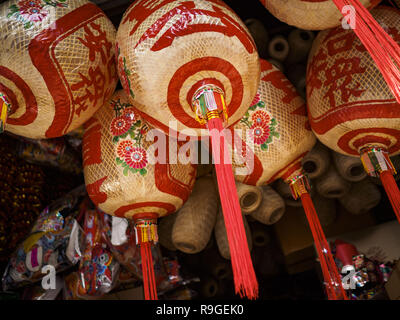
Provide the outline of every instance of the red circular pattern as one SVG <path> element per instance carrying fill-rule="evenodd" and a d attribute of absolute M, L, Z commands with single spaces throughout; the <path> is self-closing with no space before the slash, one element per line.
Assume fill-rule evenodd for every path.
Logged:
<path fill-rule="evenodd" d="M 387 128 L 367 128 L 363 129 L 359 129 L 351 131 L 343 135 L 338 141 L 337 145 L 345 152 L 352 155 L 359 155 L 358 150 L 354 150 L 361 148 L 366 144 L 378 143 L 387 145 L 388 150 L 389 154 L 397 152 L 400 148 L 400 130 Z M 350 143 L 355 137 L 360 134 L 365 134 L 365 136 L 356 140 L 351 144 Z M 389 144 L 390 142 L 389 137 L 393 137 L 396 141 L 395 145 L 390 146 Z M 384 135 L 388 137 L 386 139 L 379 135 Z"/>
<path fill-rule="evenodd" d="M 205 57 L 201 58 L 195 59 L 183 65 L 175 72 L 170 81 L 168 87 L 168 93 L 167 100 L 169 109 L 175 118 L 189 128 L 204 128 L 205 126 L 196 121 L 194 117 L 194 113 L 188 114 L 181 104 L 180 99 L 180 92 L 184 83 L 188 78 L 197 73 L 203 71 L 214 71 L 222 74 L 229 79 L 232 89 L 232 98 L 227 108 L 227 112 L 229 117 L 235 113 L 242 103 L 244 89 L 241 75 L 231 63 L 218 57 Z"/>
<path fill-rule="evenodd" d="M 113 135 L 115 136 L 119 136 L 127 132 L 130 128 L 132 124 L 132 122 L 124 116 L 120 116 L 113 119 L 110 125 L 110 129 Z"/>
<path fill-rule="evenodd" d="M 147 164 L 147 155 L 146 151 L 142 148 L 136 147 L 137 148 L 133 148 L 131 152 L 126 154 L 124 158 L 125 162 L 127 163 L 129 167 L 136 169 L 140 169 L 144 168 Z"/>

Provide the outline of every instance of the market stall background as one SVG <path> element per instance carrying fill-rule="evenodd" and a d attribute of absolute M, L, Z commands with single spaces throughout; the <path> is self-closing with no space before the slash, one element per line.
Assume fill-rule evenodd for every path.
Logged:
<path fill-rule="evenodd" d="M 52 141 L 49 146 L 8 134 L 0 135 L 0 271 L 3 275 L 13 253 L 19 244 L 27 238 L 32 227 L 42 211 L 55 200 L 65 197 L 70 191 L 84 184 L 81 168 L 81 137 L 76 133 Z M 309 229 L 305 220 L 303 209 L 286 197 L 289 190 L 275 182 L 271 187 L 285 202 L 283 214 L 276 223 L 269 225 L 259 222 L 255 216 L 250 214 L 244 216 L 248 224 L 252 240 L 252 257 L 260 289 L 259 299 L 325 299 L 320 270 Z M 378 181 L 368 177 L 361 178 L 362 185 L 374 185 L 368 189 L 379 190 L 377 200 L 363 212 L 353 212 L 344 198 L 351 188 L 356 188 L 355 183 L 341 178 L 338 156 L 329 150 L 324 162 L 330 164 L 332 180 L 335 188 L 343 191 L 342 197 L 323 197 L 321 208 L 327 207 L 330 202 L 331 211 L 320 219 L 327 237 L 333 242 L 338 238 L 352 243 L 368 258 L 382 264 L 399 259 L 400 254 L 396 254 L 395 234 L 398 230 L 389 200 Z M 159 297 L 166 299 L 239 299 L 235 294 L 230 262 L 221 255 L 222 250 L 218 243 L 216 229 L 204 249 L 197 253 L 186 253 L 162 241 L 157 255 L 164 258 L 170 268 L 166 273 L 176 275 L 171 268 L 179 266 L 180 281 Z M 309 47 L 294 46 L 294 31 L 298 32 L 304 43 L 310 42 L 318 32 L 298 30 L 278 20 L 266 10 L 259 0 L 246 1 L 225 1 L 247 25 L 256 42 L 260 57 L 269 61 L 280 69 L 294 85 L 300 94 L 305 98 L 305 72 Z M 142 297 L 140 280 L 132 276 L 134 270 L 129 270 L 123 275 L 127 278 L 103 298 L 138 299 Z M 116 27 L 132 1 L 120 0 L 98 0 L 94 2 L 103 10 Z M 29 297 L 26 289 L 33 286 L 24 287 L 0 292 L 1 299 Z M 323 189 L 329 189 L 332 185 L 323 185 L 310 176 L 315 183 L 317 196 L 323 195 Z M 381 291 L 362 298 L 388 299 L 387 292 Z M 393 1 L 382 1 L 384 5 L 397 6 Z M 63 273 L 70 273 L 78 268 L 76 264 Z M 205 174 L 211 174 L 212 168 L 203 167 Z M 393 163 L 400 171 L 400 161 L 394 159 Z M 309 174 L 315 169 L 311 165 Z M 325 168 L 325 175 L 330 170 Z"/>

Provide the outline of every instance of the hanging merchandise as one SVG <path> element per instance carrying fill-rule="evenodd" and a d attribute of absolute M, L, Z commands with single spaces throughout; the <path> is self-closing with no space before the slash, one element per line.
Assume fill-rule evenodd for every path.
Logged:
<path fill-rule="evenodd" d="M 86 210 L 86 202 L 82 200 L 86 197 L 85 187 L 81 186 L 73 190 L 66 196 L 54 202 L 43 210 L 34 225 L 29 235 L 18 247 L 12 255 L 4 273 L 2 281 L 4 291 L 18 288 L 25 285 L 33 283 L 42 279 L 49 271 L 49 269 L 42 269 L 48 265 L 53 266 L 56 272 L 61 272 L 72 266 L 77 264 L 81 258 L 81 254 L 83 249 L 82 236 L 82 231 L 76 220 L 79 214 Z"/>
<path fill-rule="evenodd" d="M 307 76 L 307 99 L 309 111 L 309 117 L 312 128 L 319 140 L 334 151 L 353 157 L 361 156 L 361 160 L 368 175 L 380 178 L 400 223 L 400 193 L 393 176 L 396 172 L 389 156 L 399 153 L 400 144 L 399 117 L 399 105 L 393 96 L 373 60 L 352 31 L 339 27 L 334 29 L 321 32 L 316 39 L 309 57 Z M 387 7 L 379 7 L 371 11 L 374 18 L 385 27 L 394 38 L 400 42 L 400 11 Z"/>
<path fill-rule="evenodd" d="M 375 298 L 383 293 L 385 297 L 387 294 L 384 287 L 388 280 L 396 264 L 396 260 L 392 261 L 384 261 L 380 258 L 376 257 L 370 257 L 358 252 L 357 248 L 353 244 L 345 242 L 337 238 L 333 247 L 333 249 L 335 256 L 335 260 L 339 268 L 343 269 L 343 277 L 342 279 L 347 289 L 351 300 L 364 300 L 377 299 Z"/>
<path fill-rule="evenodd" d="M 207 138 L 211 135 L 213 156 L 224 217 L 230 246 L 236 293 L 249 298 L 256 298 L 258 294 L 258 285 L 251 259 L 246 243 L 246 237 L 230 162 L 220 158 L 228 151 L 222 129 L 230 126 L 242 118 L 256 93 L 259 81 L 260 69 L 258 56 L 255 44 L 244 24 L 228 6 L 219 0 L 167 0 L 157 1 L 140 0 L 134 2 L 125 12 L 117 33 L 117 45 L 118 73 L 123 86 L 131 101 L 149 123 L 169 134 L 175 136 L 179 133 L 186 136 Z"/>
<path fill-rule="evenodd" d="M 119 264 L 112 254 L 107 242 L 109 236 L 107 233 L 111 228 L 111 217 L 98 210 L 87 210 L 85 213 L 83 230 L 85 239 L 85 245 L 79 267 L 78 274 L 79 282 L 76 295 L 81 298 L 97 296 L 101 296 L 111 291 L 117 283 L 118 275 L 120 267 Z"/>
<path fill-rule="evenodd" d="M 335 5 L 335 0 L 290 0 L 286 1 L 276 0 L 259 0 L 268 10 L 272 14 L 277 18 L 285 23 L 301 29 L 310 30 L 323 30 L 335 27 L 341 25 L 342 15 Z M 371 9 L 378 4 L 381 0 L 361 0 L 362 4 L 369 9 Z"/>
<path fill-rule="evenodd" d="M 58 169 L 63 172 L 66 172 L 77 175 L 82 173 L 81 154 L 67 143 L 67 139 L 65 137 L 61 137 L 48 139 L 31 139 L 18 136 L 14 136 L 18 140 L 16 148 L 16 152 L 19 157 L 30 163 L 47 166 L 51 166 Z"/>
<path fill-rule="evenodd" d="M 15 141 L 6 135 L 1 135 L 0 138 L 0 237 L 0 263 L 7 262 L 17 246 L 29 233 L 34 223 L 47 202 L 46 191 L 47 186 L 45 173 L 43 169 L 36 165 L 27 163 L 15 155 Z"/>
<path fill-rule="evenodd" d="M 275 17 L 291 25 L 308 30 L 324 30 L 338 26 L 343 30 L 352 30 L 362 43 L 362 48 L 367 50 L 378 68 L 397 102 L 400 103 L 400 47 L 397 43 L 396 36 L 388 25 L 381 25 L 369 11 L 380 3 L 380 0 L 290 0 L 283 3 L 279 0 L 260 0 Z M 387 9 L 396 12 L 397 9 L 388 6 Z M 395 18 L 392 23 L 393 25 L 397 22 Z"/>
<path fill-rule="evenodd" d="M 123 280 L 124 282 L 129 283 L 136 282 L 136 280 L 143 280 L 142 271 L 142 262 L 140 250 L 138 250 L 136 240 L 135 225 L 128 219 L 112 216 L 112 225 L 111 229 L 108 233 L 107 242 L 114 256 L 122 266 L 121 270 L 124 274 L 120 274 L 119 281 Z M 156 287 L 158 295 L 162 295 L 168 291 L 173 289 L 185 281 L 179 276 L 178 271 L 179 265 L 177 261 L 173 259 L 163 258 L 160 250 L 158 244 L 154 244 L 151 248 Z M 168 215 L 160 220 L 168 219 L 177 215 Z M 160 225 L 157 226 L 158 232 L 160 239 Z"/>
<path fill-rule="evenodd" d="M 133 219 L 135 226 L 136 242 L 140 247 L 142 262 L 143 279 L 146 299 L 157 299 L 151 250 L 151 243 L 158 243 L 157 226 L 157 218 L 176 212 L 186 201 L 192 190 L 196 175 L 196 169 L 194 165 L 170 164 L 168 151 L 171 147 L 177 149 L 178 142 L 174 139 L 164 139 L 156 149 L 154 141 L 158 136 L 158 143 L 164 136 L 161 131 L 153 129 L 137 112 L 129 101 L 124 91 L 115 92 L 111 99 L 85 124 L 85 132 L 83 140 L 83 162 L 86 187 L 91 200 L 103 211 L 111 215 Z"/>
<path fill-rule="evenodd" d="M 80 126 L 92 116 L 111 96 L 116 86 L 118 78 L 116 72 L 114 46 L 116 31 L 111 22 L 97 6 L 86 0 L 10 0 L 0 3 L 0 40 L 2 44 L 0 51 L 0 132 L 6 130 L 17 135 L 36 139 L 62 136 Z"/>
<path fill-rule="evenodd" d="M 309 193 L 311 190 L 308 178 L 302 168 L 302 161 L 305 155 L 312 149 L 316 142 L 315 137 L 310 128 L 306 114 L 306 107 L 304 101 L 298 94 L 292 84 L 286 79 L 284 75 L 267 61 L 261 59 L 261 80 L 258 92 L 245 115 L 231 130 L 233 137 L 234 152 L 233 163 L 235 178 L 242 183 L 254 185 L 270 184 L 278 179 L 284 180 L 290 187 L 293 198 L 300 199 L 309 222 L 316 246 L 324 276 L 325 284 L 329 299 L 345 299 L 346 295 L 340 283 L 340 278 L 332 257 L 329 246 L 324 235 Z"/>

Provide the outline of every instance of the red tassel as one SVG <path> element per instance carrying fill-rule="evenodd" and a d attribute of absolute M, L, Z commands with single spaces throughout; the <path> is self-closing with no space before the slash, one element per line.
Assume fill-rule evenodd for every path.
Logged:
<path fill-rule="evenodd" d="M 220 132 L 224 130 L 221 118 L 213 118 L 208 120 L 208 128 L 210 132 L 212 144 L 212 151 L 215 164 L 217 178 L 221 202 L 230 250 L 231 260 L 235 285 L 235 292 L 240 294 L 241 297 L 246 296 L 250 299 L 254 299 L 258 297 L 258 285 L 249 250 L 240 206 L 235 184 L 231 162 L 225 163 L 224 159 L 230 159 L 225 157 L 228 153 L 224 137 Z"/>
<path fill-rule="evenodd" d="M 155 277 L 153 265 L 152 253 L 151 250 L 151 242 L 144 242 L 140 244 L 142 264 L 142 268 L 143 280 L 145 300 L 158 300 L 157 293 Z"/>
<path fill-rule="evenodd" d="M 321 226 L 314 206 L 311 198 L 308 193 L 301 193 L 301 201 L 309 223 L 317 250 L 323 274 L 327 295 L 329 300 L 348 300 L 347 296 L 343 288 L 340 275 L 339 274 L 328 243 Z"/>
<path fill-rule="evenodd" d="M 344 15 L 346 14 L 341 10 L 345 6 L 352 6 L 355 10 L 356 15 L 354 18 L 356 25 L 353 30 L 370 54 L 384 78 L 398 103 L 400 103 L 400 47 L 384 30 L 373 17 L 367 9 L 361 4 L 359 0 L 333 0 L 340 12 Z"/>
<path fill-rule="evenodd" d="M 400 192 L 396 182 L 391 172 L 387 170 L 380 173 L 380 177 L 381 181 L 390 201 L 394 211 L 399 222 L 400 224 Z"/>

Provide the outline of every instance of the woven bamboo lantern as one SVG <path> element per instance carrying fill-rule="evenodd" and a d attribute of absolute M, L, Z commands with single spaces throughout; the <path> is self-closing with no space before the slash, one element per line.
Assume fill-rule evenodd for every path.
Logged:
<path fill-rule="evenodd" d="M 289 184 L 294 198 L 300 198 L 310 224 L 319 254 L 320 259 L 326 279 L 329 298 L 335 299 L 341 296 L 345 297 L 345 292 L 341 286 L 340 277 L 337 271 L 327 242 L 323 233 L 309 193 L 310 189 L 309 181 L 302 167 L 302 161 L 304 157 L 314 146 L 316 139 L 310 128 L 306 114 L 306 107 L 304 101 L 298 94 L 293 86 L 282 73 L 265 60 L 261 60 L 261 80 L 259 89 L 248 111 L 240 121 L 231 128 L 234 150 L 232 163 L 236 180 L 246 184 L 255 185 L 269 184 L 280 178 Z M 340 292 L 335 291 L 340 288 Z"/>
<path fill-rule="evenodd" d="M 49 138 L 61 136 L 79 127 L 93 115 L 113 94 L 118 78 L 116 71 L 114 46 L 116 31 L 112 23 L 98 7 L 89 1 L 83 0 L 68 1 L 64 0 L 9 0 L 0 4 L 0 39 L 2 44 L 0 48 L 0 106 L 0 131 L 5 130 L 21 136 L 32 138 Z"/>
<path fill-rule="evenodd" d="M 342 15 L 335 4 L 333 0 L 290 0 L 286 1 L 278 0 L 260 0 L 270 13 L 283 22 L 301 29 L 310 30 L 323 30 L 332 28 L 341 25 Z M 382 0 L 360 0 L 363 5 L 370 9 L 378 4 Z"/>
<path fill-rule="evenodd" d="M 258 285 L 248 248 L 232 171 L 231 164 L 220 159 L 227 149 L 221 131 L 241 119 L 256 93 L 260 74 L 260 66 L 255 44 L 244 24 L 229 7 L 219 0 L 163 0 L 153 4 L 146 0 L 134 1 L 124 14 L 117 33 L 117 45 L 118 73 L 125 90 L 143 117 L 151 124 L 168 134 L 174 136 L 178 133 L 189 137 L 211 136 L 213 155 L 221 200 L 230 246 L 236 293 L 251 298 L 258 297 Z"/>
<path fill-rule="evenodd" d="M 392 175 L 396 172 L 388 156 L 400 153 L 400 109 L 387 84 L 370 56 L 352 31 L 339 27 L 334 29 L 321 32 L 316 39 L 309 57 L 307 76 L 307 92 L 310 123 L 314 132 L 320 141 L 330 148 L 337 152 L 348 156 L 361 157 L 365 169 L 369 175 L 380 177 L 394 209 L 400 222 L 400 194 Z M 374 18 L 385 27 L 393 38 L 400 42 L 400 12 L 394 8 L 384 7 L 379 7 L 371 11 Z"/>
<path fill-rule="evenodd" d="M 378 0 L 288 0 L 283 2 L 279 0 L 260 0 L 270 11 L 274 15 L 279 19 L 289 24 L 308 30 L 323 30 L 339 26 L 345 30 L 352 30 L 360 40 L 363 46 L 369 53 L 398 103 L 400 103 L 400 47 L 396 41 L 392 36 L 386 26 L 382 26 L 377 22 L 369 11 L 381 2 Z"/>
<path fill-rule="evenodd" d="M 115 216 L 133 219 L 135 225 L 137 242 L 140 246 L 142 255 L 143 277 L 146 299 L 156 299 L 154 276 L 150 247 L 152 242 L 157 242 L 157 218 L 176 212 L 185 202 L 191 193 L 196 174 L 196 168 L 191 164 L 169 164 L 167 152 L 164 164 L 160 161 L 154 161 L 150 147 L 152 143 L 149 138 L 150 133 L 155 132 L 149 124 L 137 114 L 124 91 L 118 91 L 85 125 L 85 132 L 83 140 L 83 156 L 84 174 L 87 191 L 92 201 L 104 212 Z M 167 150 L 173 142 L 168 140 Z"/>

